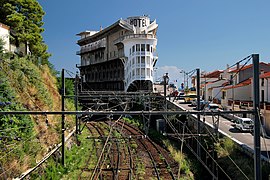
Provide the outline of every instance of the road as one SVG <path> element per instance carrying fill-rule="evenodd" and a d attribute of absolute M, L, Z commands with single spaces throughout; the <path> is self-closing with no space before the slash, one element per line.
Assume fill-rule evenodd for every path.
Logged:
<path fill-rule="evenodd" d="M 224 134 L 232 139 L 242 146 L 245 145 L 254 150 L 254 137 L 252 133 L 246 132 L 241 132 L 232 125 L 235 123 L 233 123 L 227 119 L 223 118 L 224 117 L 219 117 L 219 131 L 220 129 L 223 133 Z M 261 137 L 261 154 L 270 161 L 269 160 L 269 158 L 268 153 L 270 156 L 270 139 Z M 181 108 L 181 109 L 186 110 L 193 111 L 193 107 L 188 106 L 188 104 L 184 104 L 181 100 L 177 100 L 177 101 L 172 102 Z M 205 116 L 205 121 L 212 125 L 213 125 L 213 123 L 212 116 Z M 203 121 L 203 117 L 201 114 L 201 121 Z"/>

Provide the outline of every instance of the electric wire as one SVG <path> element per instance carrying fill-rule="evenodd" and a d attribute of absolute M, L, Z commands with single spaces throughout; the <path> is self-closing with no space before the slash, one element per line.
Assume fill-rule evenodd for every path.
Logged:
<path fill-rule="evenodd" d="M 192 136 L 202 148 L 205 152 L 205 153 L 209 155 L 209 156 L 213 161 L 221 170 L 229 179 L 231 179 L 230 177 L 225 171 L 212 156 L 211 154 L 210 156 L 210 154 L 201 143 L 196 137 L 191 130 L 187 127 L 186 128 Z M 166 117 L 164 117 L 166 121 L 176 134 L 177 135 L 180 140 L 181 138 L 181 136 L 175 128 L 171 123 Z M 207 167 L 204 162 L 203 161 L 203 165 L 206 167 Z M 176 121 L 178 121 L 182 123 L 182 122 L 176 119 Z"/>
<path fill-rule="evenodd" d="M 232 79 L 236 78 L 237 75 L 244 67 L 251 59 L 251 56 L 249 56 L 241 60 L 241 62 L 245 60 L 246 60 L 245 64 L 236 72 L 232 78 Z M 207 102 L 202 111 L 205 111 L 205 109 L 209 103 L 210 105 L 211 101 L 212 103 L 214 98 L 215 99 L 219 94 L 220 92 L 221 94 L 221 92 L 226 85 L 227 84 L 223 84 L 220 89 L 216 94 L 211 100 Z M 206 85 L 205 83 L 205 87 L 206 89 Z"/>
<path fill-rule="evenodd" d="M 227 156 L 236 167 L 244 176 L 246 179 L 249 179 L 247 176 L 242 170 L 231 157 L 227 150 L 221 146 L 220 146 L 223 150 L 227 152 L 229 154 Z M 216 143 L 220 143 L 219 142 L 216 138 L 214 134 L 211 132 L 207 126 L 204 126 L 205 128 L 209 133 L 213 139 Z M 212 116 L 213 118 L 213 115 Z"/>

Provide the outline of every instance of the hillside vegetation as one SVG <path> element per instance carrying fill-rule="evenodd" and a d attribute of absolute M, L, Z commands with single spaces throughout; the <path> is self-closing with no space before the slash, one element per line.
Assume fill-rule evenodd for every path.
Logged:
<path fill-rule="evenodd" d="M 61 116 L 57 115 L 0 115 L 0 170 L 0 179 L 6 179 L 12 177 L 16 177 L 29 168 L 34 166 L 51 148 L 55 144 L 60 142 L 61 126 Z M 51 74 L 51 69 L 46 65 L 36 66 L 28 57 L 22 58 L 17 57 L 11 60 L 8 58 L 0 57 L 0 111 L 61 111 L 61 98 L 57 84 L 57 78 Z M 70 116 L 66 116 L 66 126 L 67 130 L 74 126 L 74 117 Z M 70 110 L 74 110 L 73 103 L 67 99 L 66 102 L 66 108 Z"/>

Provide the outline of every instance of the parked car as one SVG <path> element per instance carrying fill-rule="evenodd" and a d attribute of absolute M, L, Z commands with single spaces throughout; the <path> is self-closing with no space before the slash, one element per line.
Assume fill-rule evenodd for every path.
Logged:
<path fill-rule="evenodd" d="M 215 112 L 220 110 L 219 105 L 218 104 L 210 103 L 210 105 L 209 103 L 205 109 L 207 111 L 214 111 Z"/>
<path fill-rule="evenodd" d="M 207 102 L 201 99 L 200 102 L 200 110 L 203 110 L 205 106 L 207 103 Z M 197 99 L 195 99 L 191 101 L 191 105 L 189 106 L 194 106 L 196 107 L 192 109 L 197 110 Z"/>
<path fill-rule="evenodd" d="M 184 99 L 185 103 L 191 103 L 192 100 L 196 99 L 197 96 L 198 95 L 189 93 L 185 95 Z"/>
<path fill-rule="evenodd" d="M 184 97 L 184 92 L 180 91 L 179 94 L 179 100 L 183 99 L 182 100 L 185 98 Z"/>
<path fill-rule="evenodd" d="M 239 129 L 241 131 L 249 131 L 249 132 L 253 130 L 253 126 L 254 126 L 253 120 L 252 120 L 249 118 L 240 118 L 239 116 L 235 122 L 235 128 Z"/>

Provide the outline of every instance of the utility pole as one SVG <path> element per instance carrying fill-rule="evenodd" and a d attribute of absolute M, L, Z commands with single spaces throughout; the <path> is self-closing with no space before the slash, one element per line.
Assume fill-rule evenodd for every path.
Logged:
<path fill-rule="evenodd" d="M 198 112 L 197 117 L 197 132 L 198 136 L 197 149 L 197 154 L 201 159 L 201 149 L 200 144 L 201 140 L 200 135 L 201 131 L 200 122 L 200 115 Z M 197 83 L 196 81 L 197 87 L 196 86 L 197 94 L 197 111 L 200 111 L 201 110 L 200 105 L 201 107 L 200 102 L 200 69 L 196 69 L 197 73 Z"/>
<path fill-rule="evenodd" d="M 78 110 L 78 86 L 79 78 L 78 73 L 77 71 L 75 78 L 75 108 L 77 112 Z M 78 120 L 78 116 L 76 113 L 76 134 L 78 135 L 80 133 L 79 130 L 80 129 Z"/>
<path fill-rule="evenodd" d="M 166 103 L 166 85 L 167 85 L 169 80 L 168 73 L 165 73 L 165 75 L 163 75 L 164 89 L 164 99 Z"/>
<path fill-rule="evenodd" d="M 259 54 L 252 54 L 253 64 L 253 91 L 254 96 L 253 100 L 254 118 L 254 172 L 255 176 L 254 179 L 259 180 L 261 180 L 261 156 L 260 137 L 260 121 L 259 116 L 260 110 L 259 88 Z"/>
<path fill-rule="evenodd" d="M 62 126 L 62 162 L 61 160 L 63 167 L 65 164 L 65 160 L 64 162 L 65 154 L 65 133 L 64 135 L 65 131 L 65 117 L 64 113 L 65 109 L 64 105 L 65 101 L 64 102 L 65 94 L 65 84 L 64 69 L 62 69 L 62 94 L 61 92 L 62 98 L 62 124 L 61 122 Z"/>

